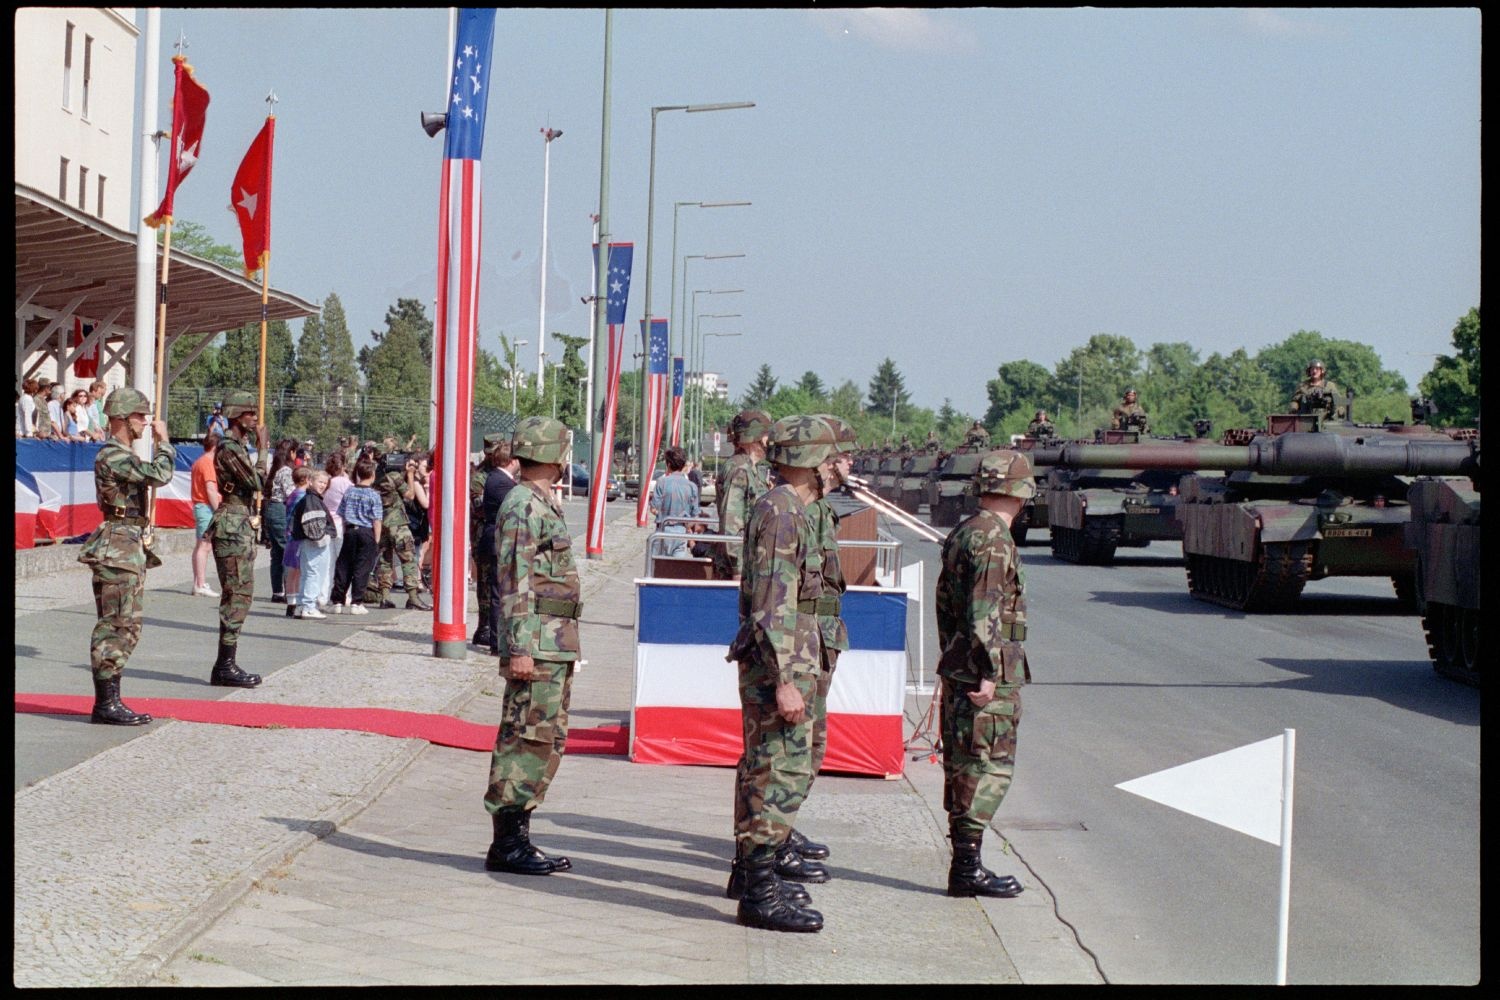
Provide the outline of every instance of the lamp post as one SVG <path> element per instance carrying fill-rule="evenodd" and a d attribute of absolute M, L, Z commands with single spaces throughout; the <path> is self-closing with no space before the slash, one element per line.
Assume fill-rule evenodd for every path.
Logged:
<path fill-rule="evenodd" d="M 701 208 L 714 208 L 748 206 L 752 203 L 748 201 L 723 201 L 713 202 L 691 201 L 679 201 L 674 203 L 672 254 L 670 260 L 672 271 L 672 287 L 669 299 L 669 329 L 674 345 L 671 354 L 679 356 L 685 355 L 684 331 L 678 327 L 679 316 L 676 311 L 678 300 L 676 292 L 677 263 L 677 239 L 679 210 L 686 205 Z M 743 253 L 731 255 L 693 255 L 697 257 L 706 257 L 713 258 L 735 256 L 744 257 Z M 686 281 L 686 273 L 684 264 L 684 293 Z"/>
<path fill-rule="evenodd" d="M 703 427 L 703 406 L 706 389 L 702 362 L 703 356 L 703 346 L 702 335 L 699 330 L 699 321 L 708 318 L 741 318 L 741 314 L 695 314 L 693 325 L 693 338 L 695 350 L 695 365 L 699 386 L 699 391 L 694 416 L 694 427 L 693 438 L 696 443 L 695 459 L 701 460 L 701 443 Z"/>
<path fill-rule="evenodd" d="M 518 340 L 513 343 L 511 355 L 512 363 L 511 381 L 512 387 L 512 414 L 514 418 L 517 414 L 517 361 L 520 348 L 529 345 L 529 340 Z"/>
<path fill-rule="evenodd" d="M 744 289 L 696 289 L 693 293 L 693 299 L 691 313 L 692 318 L 689 324 L 695 335 L 696 341 L 697 323 L 697 296 L 701 294 L 735 294 L 742 293 Z"/>
<path fill-rule="evenodd" d="M 544 348 L 546 336 L 545 325 L 549 187 L 550 177 L 550 147 L 552 142 L 563 135 L 562 130 L 545 127 L 539 130 L 544 139 L 544 177 L 540 274 L 538 353 L 538 392 L 542 392 L 545 382 L 544 363 L 545 353 Z"/>
<path fill-rule="evenodd" d="M 691 327 L 691 321 L 686 319 L 687 315 L 687 264 L 689 260 L 694 259 L 714 260 L 742 258 L 746 256 L 742 251 L 733 253 L 703 254 L 685 255 L 682 259 L 683 286 L 681 298 L 681 312 L 679 316 L 685 320 L 684 333 Z M 675 265 L 674 267 L 674 284 L 675 282 Z"/>
<path fill-rule="evenodd" d="M 652 315 L 652 243 L 654 216 L 654 186 L 657 115 L 663 111 L 703 112 L 749 108 L 756 106 L 751 102 L 730 102 L 692 105 L 652 106 L 651 111 L 651 130 L 649 152 L 648 187 L 648 214 L 645 251 L 645 284 L 643 300 L 643 335 L 649 335 L 649 325 Z M 641 428 L 646 431 L 647 413 L 647 393 L 642 390 L 638 408 Z M 637 526 L 645 526 L 647 522 L 647 505 L 643 489 L 637 511 Z M 643 390 L 647 380 L 647 351 L 643 351 L 639 369 Z M 653 449 L 643 449 L 643 458 L 655 457 Z M 643 435 L 636 440 L 643 444 Z"/>
<path fill-rule="evenodd" d="M 702 334 L 703 338 L 712 337 L 737 337 L 743 334 L 739 332 L 710 332 Z M 701 423 L 696 438 L 699 442 L 699 453 L 698 460 L 701 466 L 701 450 L 702 430 Z M 700 349 L 701 356 L 700 361 L 706 359 L 706 339 Z M 715 457 L 717 466 L 718 455 L 716 450 Z"/>

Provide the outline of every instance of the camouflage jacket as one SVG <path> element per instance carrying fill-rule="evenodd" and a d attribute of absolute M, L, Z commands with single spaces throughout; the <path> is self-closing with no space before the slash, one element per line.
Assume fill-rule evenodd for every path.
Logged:
<path fill-rule="evenodd" d="M 1028 436 L 1047 438 L 1055 435 L 1055 427 L 1051 422 L 1047 421 L 1033 420 L 1028 424 L 1027 431 Z"/>
<path fill-rule="evenodd" d="M 955 528 L 944 543 L 935 604 L 941 654 L 937 673 L 960 684 L 974 684 L 987 678 L 1006 685 L 1026 683 L 1031 678 L 1022 642 L 1025 622 L 1024 573 L 1011 533 L 997 513 L 981 510 Z"/>
<path fill-rule="evenodd" d="M 1113 410 L 1111 425 L 1111 429 L 1117 430 L 1126 429 L 1132 422 L 1138 425 L 1140 431 L 1144 433 L 1148 428 L 1148 417 L 1140 403 L 1128 404 L 1122 403 Z"/>
<path fill-rule="evenodd" d="M 1291 403 L 1291 411 L 1296 412 L 1324 413 L 1329 417 L 1337 417 L 1340 413 L 1339 399 L 1344 393 L 1330 380 L 1315 381 L 1311 379 L 1304 379 L 1295 389 Z"/>
<path fill-rule="evenodd" d="M 729 459 L 719 481 L 716 498 L 721 534 L 743 535 L 751 512 L 757 502 L 770 488 L 769 465 L 743 453 L 737 453 Z M 729 572 L 734 572 L 741 558 L 740 554 L 734 552 L 732 545 L 726 544 L 726 555 Z"/>
<path fill-rule="evenodd" d="M 821 498 L 810 507 L 810 515 L 814 520 L 814 527 L 821 559 L 825 595 L 824 600 L 841 599 L 847 587 L 840 563 L 837 538 L 839 517 L 826 500 Z M 820 613 L 818 617 L 825 648 L 841 651 L 849 650 L 847 627 L 840 613 Z"/>
<path fill-rule="evenodd" d="M 526 655 L 544 661 L 574 661 L 580 657 L 578 616 L 581 598 L 580 581 L 561 504 L 547 486 L 524 480 L 510 490 L 498 512 L 494 543 L 497 561 L 499 613 L 503 634 L 508 637 L 508 650 L 502 654 L 502 664 L 512 656 Z"/>
<path fill-rule="evenodd" d="M 482 463 L 479 468 L 471 470 L 469 485 L 469 511 L 470 543 L 471 549 L 478 543 L 483 524 L 483 492 L 489 469 L 487 463 Z"/>
<path fill-rule="evenodd" d="M 149 461 L 142 460 L 115 438 L 109 438 L 96 456 L 94 467 L 96 497 L 105 519 L 88 538 L 80 553 L 78 561 L 90 565 L 142 574 L 149 564 L 145 543 L 145 525 L 149 486 L 166 486 L 173 478 L 175 451 L 170 443 L 157 443 L 155 456 Z"/>
<path fill-rule="evenodd" d="M 263 452 L 259 467 L 251 461 L 246 445 L 232 434 L 223 438 L 215 451 L 214 466 L 219 489 L 224 498 L 224 506 L 249 506 L 256 495 L 264 491 L 269 455 Z"/>
<path fill-rule="evenodd" d="M 976 429 L 971 428 L 966 434 L 964 441 L 964 446 L 973 446 L 977 445 L 984 446 L 988 445 L 990 438 L 988 431 L 982 428 Z"/>
<path fill-rule="evenodd" d="M 789 485 L 773 488 L 756 503 L 745 530 L 745 543 L 739 598 L 740 626 L 725 659 L 739 662 L 742 697 L 749 693 L 758 701 L 773 701 L 775 685 L 798 682 L 803 689 L 822 664 L 822 635 L 815 602 L 825 595 L 820 549 L 812 514 Z"/>
<path fill-rule="evenodd" d="M 404 470 L 390 470 L 379 475 L 374 486 L 380 497 L 383 507 L 383 523 L 387 529 L 409 524 L 404 502 L 412 496 L 411 486 L 406 480 Z"/>
<path fill-rule="evenodd" d="M 35 422 L 34 434 L 38 438 L 50 438 L 54 430 L 49 411 L 47 394 L 41 393 L 34 397 L 36 405 L 34 418 Z"/>

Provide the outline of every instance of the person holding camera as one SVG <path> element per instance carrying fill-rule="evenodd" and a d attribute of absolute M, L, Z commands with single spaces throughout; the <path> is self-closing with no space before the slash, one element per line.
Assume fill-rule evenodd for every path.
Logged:
<path fill-rule="evenodd" d="M 397 606 L 389 597 L 395 578 L 394 562 L 400 561 L 407 609 L 431 610 L 432 604 L 423 595 L 415 542 L 404 501 L 415 497 L 414 481 L 417 475 L 417 463 L 401 453 L 387 452 L 384 456 L 376 488 L 383 505 L 383 529 L 380 536 L 380 550 L 375 574 L 364 595 L 364 604 L 392 610 Z M 425 487 L 421 487 L 422 497 L 426 495 Z"/>

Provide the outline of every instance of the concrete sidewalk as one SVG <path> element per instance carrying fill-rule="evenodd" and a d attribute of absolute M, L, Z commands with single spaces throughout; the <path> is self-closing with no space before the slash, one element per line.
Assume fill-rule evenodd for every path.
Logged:
<path fill-rule="evenodd" d="M 991 868 L 1020 877 L 1028 891 L 1014 900 L 949 899 L 943 892 L 948 857 L 939 767 L 921 758 L 898 781 L 821 776 L 798 826 L 831 845 L 834 881 L 809 888 L 827 923 L 819 935 L 791 935 L 749 930 L 734 923 L 735 904 L 722 896 L 730 855 L 731 769 L 637 766 L 622 758 L 569 756 L 532 825 L 535 842 L 573 857 L 574 871 L 541 879 L 486 873 L 481 862 L 492 831 L 482 805 L 489 755 L 344 731 L 268 730 L 163 722 L 150 733 L 16 793 L 15 984 L 22 986 L 141 985 L 286 985 L 850 982 L 1101 982 L 1092 961 L 1055 916 L 1051 897 L 992 835 L 985 856 Z M 430 614 L 407 611 L 269 676 L 262 687 L 232 697 L 285 703 L 403 708 L 497 724 L 503 686 L 491 656 L 449 662 L 430 657 Z M 575 681 L 570 724 L 579 728 L 627 722 L 633 677 L 634 586 L 647 529 L 612 529 L 607 558 L 584 563 L 584 666 Z M 928 705 L 908 704 L 913 721 Z"/>

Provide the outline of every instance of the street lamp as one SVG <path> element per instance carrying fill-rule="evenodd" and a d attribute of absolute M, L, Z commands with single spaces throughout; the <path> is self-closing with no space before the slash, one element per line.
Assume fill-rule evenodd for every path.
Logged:
<path fill-rule="evenodd" d="M 742 251 L 733 253 L 705 254 L 686 255 L 682 258 L 683 288 L 681 298 L 681 304 L 682 308 L 679 317 L 687 321 L 682 332 L 686 333 L 692 322 L 686 319 L 687 315 L 687 307 L 686 302 L 688 285 L 687 280 L 687 262 L 692 259 L 716 260 L 742 258 L 746 256 Z M 676 269 L 674 260 L 674 268 L 673 272 L 675 285 Z"/>
<path fill-rule="evenodd" d="M 737 337 L 743 334 L 739 332 L 708 332 L 701 335 L 705 338 L 710 337 Z M 695 438 L 699 445 L 699 454 L 697 460 L 701 466 L 701 445 L 703 430 L 701 424 L 701 417 L 702 409 L 700 405 L 700 423 Z M 704 356 L 699 360 L 706 360 L 706 339 L 699 352 Z M 716 449 L 715 457 L 717 466 L 718 454 Z M 700 398 L 702 392 L 700 387 Z"/>
<path fill-rule="evenodd" d="M 694 366 L 699 388 L 692 424 L 694 429 L 692 435 L 696 450 L 695 459 L 701 460 L 701 446 L 704 400 L 706 385 L 702 364 L 703 344 L 699 330 L 699 321 L 705 318 L 741 318 L 741 314 L 703 314 L 699 315 L 695 313 L 693 324 Z"/>
<path fill-rule="evenodd" d="M 545 325 L 547 252 L 548 232 L 548 212 L 550 169 L 550 147 L 552 142 L 563 135 L 562 130 L 545 127 L 539 130 L 544 139 L 544 177 L 540 274 L 540 293 L 538 347 L 538 393 L 543 390 L 545 380 L 544 367 L 546 330 Z"/>
<path fill-rule="evenodd" d="M 513 343 L 511 352 L 512 364 L 511 380 L 512 386 L 512 414 L 514 418 L 517 413 L 517 361 L 520 348 L 529 345 L 529 340 L 518 340 Z"/>
<path fill-rule="evenodd" d="M 698 289 L 693 291 L 693 300 L 690 315 L 689 327 L 693 333 L 696 342 L 697 324 L 697 296 L 701 294 L 735 294 L 742 293 L 744 289 Z"/>
<path fill-rule="evenodd" d="M 676 346 L 672 352 L 675 355 L 684 355 L 684 332 L 678 326 L 679 317 L 676 313 L 677 297 L 676 293 L 678 213 L 681 207 L 690 206 L 701 208 L 714 208 L 748 206 L 752 203 L 748 201 L 722 201 L 714 202 L 692 201 L 679 201 L 674 203 L 672 254 L 670 261 L 672 269 L 672 288 L 669 300 L 669 329 Z M 721 256 L 744 256 L 742 254 Z M 684 285 L 686 277 L 684 265 Z"/>
<path fill-rule="evenodd" d="M 652 315 L 652 243 L 654 216 L 654 186 L 657 115 L 663 111 L 703 112 L 751 108 L 755 106 L 753 102 L 729 102 L 708 104 L 655 106 L 651 108 L 651 131 L 649 151 L 648 188 L 648 218 L 645 251 L 646 255 L 645 282 L 643 301 L 643 335 L 649 335 L 649 326 Z M 644 527 L 647 522 L 645 493 L 643 489 L 637 511 L 637 524 Z M 639 408 L 641 426 L 644 430 L 647 418 L 647 394 L 642 390 Z M 647 355 L 650 351 L 644 351 L 640 366 L 640 384 L 644 387 L 647 381 Z M 643 448 L 643 457 L 649 457 L 652 450 Z M 638 443 L 645 443 L 638 438 Z"/>

